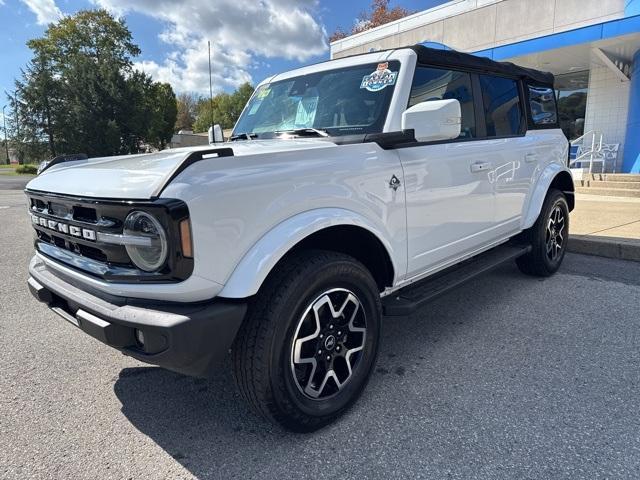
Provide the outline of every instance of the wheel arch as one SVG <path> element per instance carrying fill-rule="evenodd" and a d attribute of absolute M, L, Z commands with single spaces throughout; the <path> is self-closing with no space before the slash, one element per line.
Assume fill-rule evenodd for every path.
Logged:
<path fill-rule="evenodd" d="M 538 180 L 529 201 L 528 208 L 523 220 L 522 229 L 530 228 L 535 222 L 539 215 L 548 192 L 551 188 L 560 190 L 565 194 L 570 212 L 575 208 L 575 190 L 572 176 L 568 168 L 556 164 L 552 164 L 547 166 L 538 179 Z"/>
<path fill-rule="evenodd" d="M 558 189 L 564 193 L 566 197 L 570 212 L 574 209 L 575 205 L 575 188 L 571 174 L 567 171 L 562 170 L 553 179 L 549 186 L 548 190 L 552 188 Z"/>
<path fill-rule="evenodd" d="M 305 238 L 297 244 L 284 256 L 282 260 L 300 250 L 315 249 L 328 250 L 346 254 L 355 258 L 368 268 L 373 276 L 380 291 L 392 286 L 394 277 L 394 267 L 388 252 L 379 238 L 370 231 L 360 226 L 350 225 L 335 225 L 318 231 Z"/>
<path fill-rule="evenodd" d="M 398 269 L 393 260 L 393 249 L 379 228 L 357 213 L 347 210 L 334 208 L 309 211 L 295 216 L 281 223 L 261 237 L 244 256 L 226 282 L 218 296 L 228 298 L 245 298 L 256 294 L 268 276 L 279 263 L 302 249 L 318 249 L 334 251 L 351 255 L 362 263 L 371 271 L 380 291 L 393 284 Z"/>

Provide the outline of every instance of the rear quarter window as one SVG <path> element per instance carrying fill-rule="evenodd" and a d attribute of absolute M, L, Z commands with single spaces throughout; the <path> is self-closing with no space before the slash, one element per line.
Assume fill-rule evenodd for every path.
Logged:
<path fill-rule="evenodd" d="M 546 87 L 528 86 L 528 91 L 533 125 L 540 128 L 553 128 L 558 126 L 558 117 L 555 93 L 553 88 Z"/>

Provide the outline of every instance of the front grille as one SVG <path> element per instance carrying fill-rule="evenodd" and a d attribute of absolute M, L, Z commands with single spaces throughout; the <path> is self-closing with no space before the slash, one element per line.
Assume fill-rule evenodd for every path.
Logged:
<path fill-rule="evenodd" d="M 164 199 L 136 202 L 77 198 L 31 191 L 27 191 L 31 221 L 36 233 L 35 246 L 38 252 L 68 266 L 109 281 L 151 281 L 162 282 L 183 280 L 191 274 L 193 267 L 193 260 L 182 256 L 177 225 L 180 220 L 188 217 L 188 211 L 184 202 Z M 155 216 L 168 233 L 170 255 L 167 262 L 158 272 L 145 272 L 137 268 L 131 261 L 124 246 L 100 241 L 100 234 L 121 235 L 126 217 L 134 210 L 143 210 Z"/>
<path fill-rule="evenodd" d="M 28 192 L 32 222 L 39 241 L 49 243 L 74 254 L 79 255 L 88 259 L 123 267 L 133 267 L 124 247 L 119 245 L 100 244 L 95 237 L 98 232 L 118 234 L 122 232 L 122 227 L 129 210 L 125 205 L 113 205 L 94 203 L 85 203 L 81 200 L 55 196 L 39 195 Z"/>

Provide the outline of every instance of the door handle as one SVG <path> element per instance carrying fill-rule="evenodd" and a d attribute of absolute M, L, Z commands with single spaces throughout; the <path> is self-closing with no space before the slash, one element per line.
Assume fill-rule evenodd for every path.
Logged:
<path fill-rule="evenodd" d="M 470 171 L 474 173 L 486 171 L 490 169 L 492 165 L 491 163 L 487 162 L 477 162 L 470 165 Z"/>
<path fill-rule="evenodd" d="M 527 163 L 531 163 L 536 162 L 538 158 L 537 154 L 533 153 L 527 153 L 525 156 L 525 162 Z"/>

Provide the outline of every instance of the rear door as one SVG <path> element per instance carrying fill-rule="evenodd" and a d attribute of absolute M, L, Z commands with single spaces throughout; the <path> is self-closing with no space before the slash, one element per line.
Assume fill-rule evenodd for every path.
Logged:
<path fill-rule="evenodd" d="M 567 141 L 560 127 L 555 94 L 555 90 L 549 85 L 545 86 L 524 85 L 525 101 L 529 107 L 528 118 L 528 130 L 526 135 L 525 168 L 523 175 L 529 182 L 528 196 L 523 205 L 523 219 L 527 215 L 533 190 L 542 171 L 547 164 L 553 161 L 567 161 Z"/>
<path fill-rule="evenodd" d="M 489 177 L 495 193 L 495 222 L 493 234 L 496 238 L 511 235 L 519 230 L 525 202 L 532 184 L 532 180 L 538 157 L 534 148 L 535 139 L 526 137 L 525 133 L 527 128 L 526 111 L 523 101 L 523 93 L 520 80 L 501 76 L 481 74 L 478 77 L 478 84 L 481 95 L 481 106 L 485 129 L 485 139 L 482 147 L 489 152 L 492 165 Z"/>

